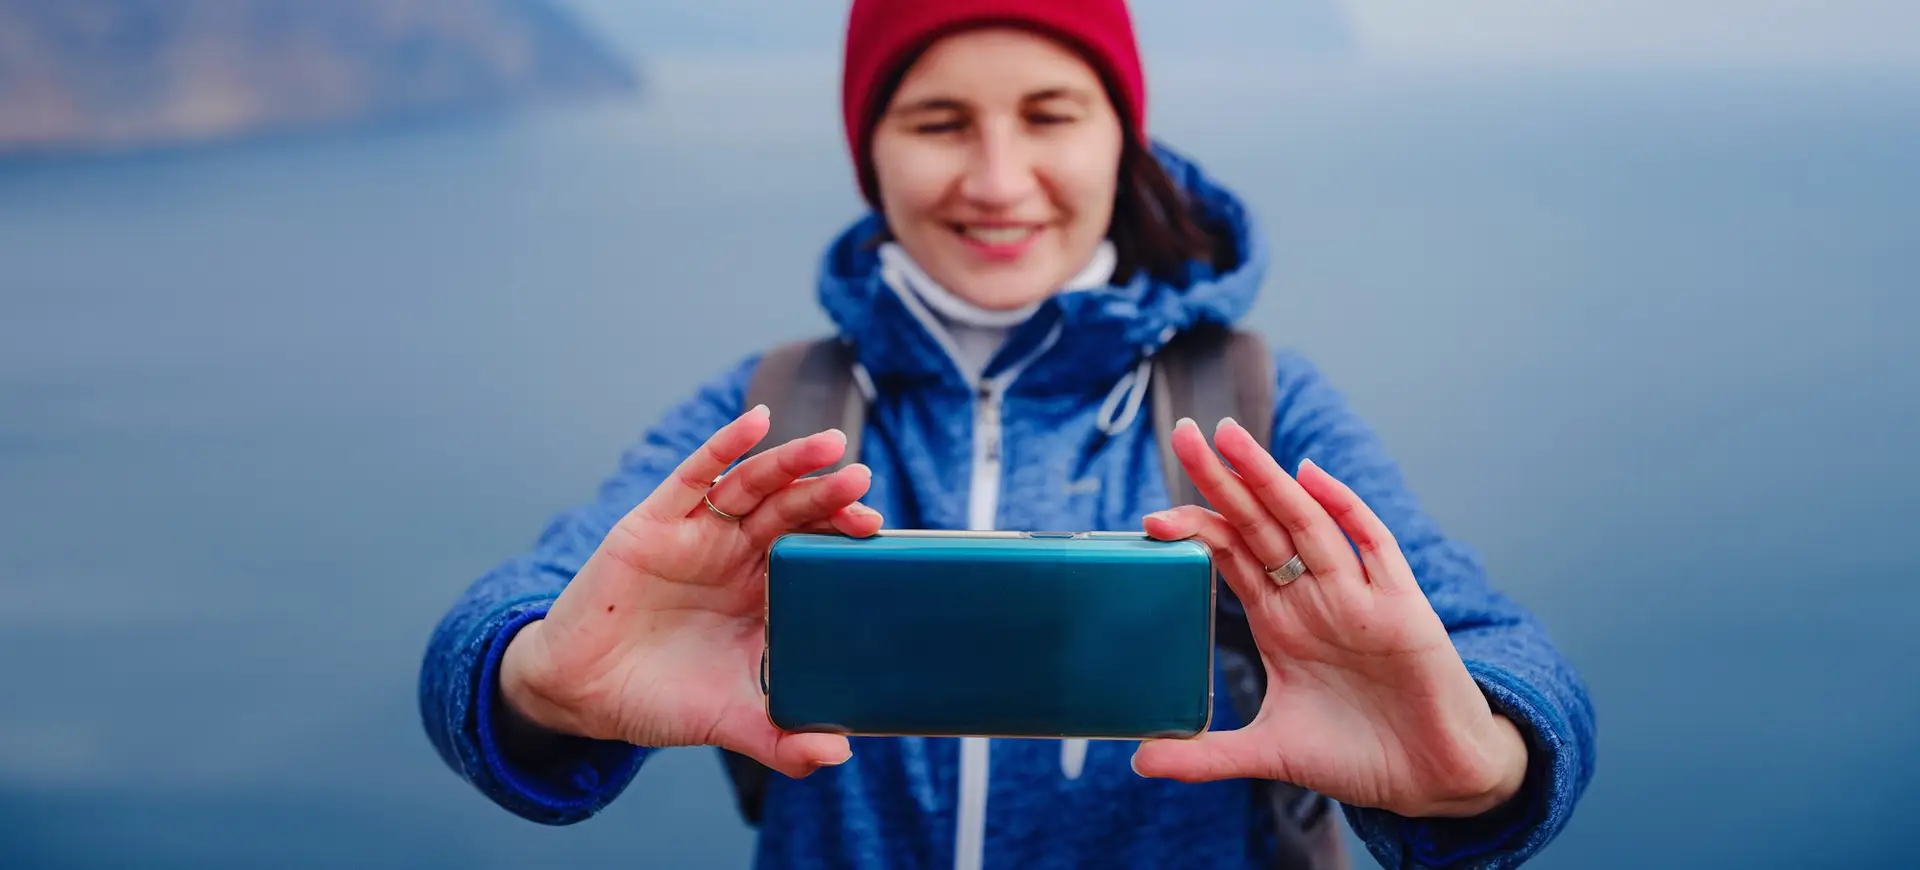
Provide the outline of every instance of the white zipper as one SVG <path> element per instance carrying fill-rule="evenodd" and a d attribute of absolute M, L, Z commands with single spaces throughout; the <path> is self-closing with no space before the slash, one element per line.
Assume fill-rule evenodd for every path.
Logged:
<path fill-rule="evenodd" d="M 989 766 L 989 742 L 987 738 L 967 737 L 961 739 L 960 756 L 960 782 L 955 853 L 955 870 L 980 870 L 983 864 L 984 835 Z"/>
<path fill-rule="evenodd" d="M 1082 774 L 1088 749 L 1088 740 L 1083 738 L 1069 738 L 1062 741 L 1061 767 L 1063 775 L 1070 780 L 1078 779 Z"/>
<path fill-rule="evenodd" d="M 969 528 L 977 531 L 992 530 L 996 525 L 1002 463 L 1001 407 L 1005 387 L 997 381 L 985 381 L 977 389 L 969 504 Z M 987 738 L 967 737 L 960 740 L 960 779 L 956 825 L 955 870 L 981 870 L 984 857 L 984 838 L 989 779 L 990 743 Z"/>
<path fill-rule="evenodd" d="M 1002 382 L 991 380 L 982 383 L 977 389 L 969 511 L 969 528 L 976 531 L 993 530 L 996 524 L 1002 468 L 1002 446 L 1001 409 L 1005 388 Z"/>
<path fill-rule="evenodd" d="M 987 532 L 996 528 L 1004 454 L 1002 412 L 1006 391 L 1022 370 L 1053 347 L 1063 335 L 1064 325 L 1057 324 L 1034 350 L 995 377 L 979 381 L 975 393 L 974 461 L 971 472 L 968 517 L 970 529 Z M 982 866 L 987 804 L 990 741 L 985 738 L 962 738 L 960 784 L 955 855 L 955 870 L 978 870 Z"/>
<path fill-rule="evenodd" d="M 973 452 L 968 505 L 968 524 L 971 531 L 995 530 L 1003 465 L 1002 407 L 1006 390 L 1024 368 L 1048 352 L 1062 337 L 1065 324 L 1057 323 L 1035 349 L 991 379 L 964 364 L 951 335 L 943 328 L 921 298 L 909 287 L 905 272 L 911 261 L 892 262 L 895 257 L 883 257 L 882 278 L 941 347 L 974 393 L 975 405 Z M 989 777 L 990 741 L 986 738 L 961 738 L 959 787 L 954 858 L 956 870 L 980 870 L 983 863 Z M 1103 245 L 1084 278 L 1091 283 L 1103 282 L 1112 265 L 1112 249 Z"/>

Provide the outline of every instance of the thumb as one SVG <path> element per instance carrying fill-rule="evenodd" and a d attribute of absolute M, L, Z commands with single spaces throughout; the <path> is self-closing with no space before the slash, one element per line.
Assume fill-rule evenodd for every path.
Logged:
<path fill-rule="evenodd" d="M 735 721 L 723 726 L 726 734 L 719 744 L 749 757 L 792 778 L 803 778 L 821 767 L 841 764 L 851 757 L 850 743 L 844 735 L 813 732 L 783 732 L 774 727 L 764 715 L 743 717 L 744 721 Z"/>
<path fill-rule="evenodd" d="M 1164 778 L 1193 783 L 1239 778 L 1281 778 L 1266 759 L 1271 755 L 1262 744 L 1256 731 L 1248 728 L 1233 731 L 1207 732 L 1194 738 L 1178 739 L 1157 739 L 1143 741 L 1133 757 L 1132 766 L 1139 775 L 1152 778 Z"/>
<path fill-rule="evenodd" d="M 804 777 L 820 767 L 837 765 L 851 759 L 850 741 L 844 735 L 825 733 L 783 733 L 777 739 L 773 756 L 780 763 L 771 766 L 794 778 Z"/>

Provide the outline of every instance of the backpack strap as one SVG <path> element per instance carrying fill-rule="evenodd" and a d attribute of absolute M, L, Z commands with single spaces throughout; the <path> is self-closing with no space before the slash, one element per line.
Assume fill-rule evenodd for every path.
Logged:
<path fill-rule="evenodd" d="M 775 347 L 764 355 L 749 380 L 743 409 L 765 403 L 771 412 L 769 434 L 746 454 L 752 456 L 786 442 L 837 427 L 847 436 L 847 447 L 840 461 L 813 474 L 827 474 L 858 460 L 866 410 L 866 398 L 856 382 L 855 370 L 857 363 L 853 348 L 834 337 L 795 341 Z"/>
<path fill-rule="evenodd" d="M 746 390 L 744 409 L 763 403 L 770 409 L 770 433 L 748 452 L 748 458 L 797 438 L 838 426 L 847 436 L 847 449 L 838 462 L 813 474 L 825 474 L 858 460 L 866 412 L 866 399 L 856 382 L 854 349 L 836 338 L 828 337 L 795 341 L 772 348 L 756 365 Z M 762 819 L 767 785 L 772 771 L 750 757 L 728 750 L 721 750 L 726 771 L 733 784 L 739 813 L 747 823 L 757 826 Z"/>
<path fill-rule="evenodd" d="M 1251 433 L 1263 449 L 1271 450 L 1271 432 L 1276 404 L 1276 380 L 1266 343 L 1257 333 L 1208 324 L 1178 335 L 1154 357 L 1151 411 L 1170 503 L 1209 506 L 1171 449 L 1171 429 L 1180 418 L 1191 418 L 1209 434 L 1221 419 L 1231 415 Z M 1276 824 L 1277 848 L 1273 866 L 1281 868 L 1345 867 L 1344 845 L 1328 824 L 1330 801 L 1292 783 L 1263 780 L 1256 783 L 1256 800 L 1266 803 Z M 1222 579 L 1217 597 L 1216 640 L 1229 697 L 1244 723 L 1257 716 L 1265 698 L 1266 672 L 1243 606 Z"/>
<path fill-rule="evenodd" d="M 1170 433 L 1174 423 L 1183 417 L 1190 417 L 1208 434 L 1221 419 L 1231 415 L 1244 424 L 1264 450 L 1269 448 L 1275 384 L 1265 343 L 1258 334 L 1209 324 L 1179 334 L 1156 355 L 1153 376 L 1153 416 L 1157 433 Z M 1179 465 L 1168 438 L 1161 438 L 1158 445 L 1172 503 L 1206 505 L 1205 499 Z"/>

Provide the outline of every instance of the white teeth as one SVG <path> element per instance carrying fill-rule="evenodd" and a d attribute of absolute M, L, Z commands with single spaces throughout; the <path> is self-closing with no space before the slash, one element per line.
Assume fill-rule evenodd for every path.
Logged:
<path fill-rule="evenodd" d="M 1036 231 L 1033 227 L 987 227 L 965 226 L 961 229 L 966 235 L 985 244 L 996 245 L 1016 243 L 1025 239 Z"/>

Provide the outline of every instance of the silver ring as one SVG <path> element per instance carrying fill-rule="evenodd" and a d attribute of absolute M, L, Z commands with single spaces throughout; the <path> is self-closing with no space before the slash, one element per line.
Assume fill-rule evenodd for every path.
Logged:
<path fill-rule="evenodd" d="M 743 515 L 735 515 L 722 511 L 713 504 L 710 499 L 711 490 L 718 484 L 720 478 L 715 478 L 703 495 L 703 501 L 707 509 L 717 516 L 730 521 L 737 521 L 741 519 Z"/>
<path fill-rule="evenodd" d="M 1296 554 L 1278 568 L 1269 569 L 1262 567 L 1266 574 L 1278 585 L 1283 586 L 1288 585 L 1304 573 L 1306 569 L 1300 556 Z"/>

